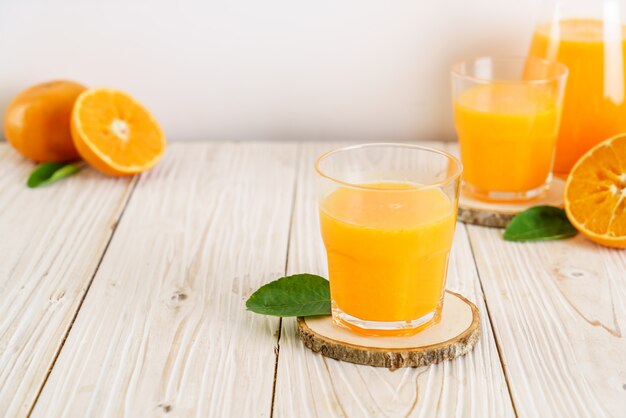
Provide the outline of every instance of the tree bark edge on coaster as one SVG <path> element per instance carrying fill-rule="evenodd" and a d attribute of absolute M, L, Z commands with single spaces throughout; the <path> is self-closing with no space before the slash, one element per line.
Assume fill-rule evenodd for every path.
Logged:
<path fill-rule="evenodd" d="M 407 337 L 377 337 L 361 336 L 336 325 L 328 326 L 332 321 L 331 317 L 298 317 L 297 322 L 297 332 L 306 347 L 315 352 L 334 359 L 357 364 L 388 368 L 392 370 L 405 367 L 419 367 L 454 359 L 470 352 L 479 340 L 481 334 L 478 308 L 464 297 L 454 292 L 446 291 L 446 297 L 440 323 L 426 329 L 415 336 Z M 446 321 L 444 315 L 455 315 L 456 313 L 464 317 L 460 320 Z M 396 346 L 391 348 L 367 346 L 367 342 L 377 345 L 388 343 Z M 421 345 L 417 346 L 397 347 L 405 342 L 409 344 L 419 339 Z M 443 334 L 454 336 L 443 341 L 436 341 Z M 447 327 L 445 331 L 436 330 L 437 327 Z M 434 343 L 427 344 L 430 337 Z"/>

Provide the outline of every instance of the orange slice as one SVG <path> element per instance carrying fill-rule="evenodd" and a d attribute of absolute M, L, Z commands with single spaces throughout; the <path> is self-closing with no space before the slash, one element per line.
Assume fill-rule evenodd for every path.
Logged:
<path fill-rule="evenodd" d="M 607 140 L 597 145 L 587 152 L 574 166 L 568 177 L 565 189 L 565 208 L 568 218 L 577 229 L 593 241 L 609 247 L 626 248 L 626 133 Z"/>
<path fill-rule="evenodd" d="M 98 88 L 86 90 L 77 99 L 73 108 L 71 122 L 72 138 L 77 149 L 82 158 L 95 168 L 106 174 L 114 176 L 132 175 L 147 170 L 156 164 L 165 151 L 165 137 L 157 122 L 143 106 L 127 94 L 113 89 Z"/>

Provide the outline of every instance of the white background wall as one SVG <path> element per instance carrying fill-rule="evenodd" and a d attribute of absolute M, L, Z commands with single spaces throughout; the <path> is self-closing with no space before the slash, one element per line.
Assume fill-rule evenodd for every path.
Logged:
<path fill-rule="evenodd" d="M 129 91 L 154 112 L 171 140 L 305 140 L 433 140 L 454 138 L 450 107 L 449 66 L 457 60 L 485 54 L 524 55 L 530 39 L 537 0 L 167 0 L 0 0 L 0 113 L 13 95 L 34 82 L 60 78 L 77 80 L 91 86 L 111 86 Z"/>

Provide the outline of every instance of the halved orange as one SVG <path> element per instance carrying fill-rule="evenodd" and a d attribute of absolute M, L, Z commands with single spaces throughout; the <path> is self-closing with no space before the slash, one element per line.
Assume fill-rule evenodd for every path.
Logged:
<path fill-rule="evenodd" d="M 117 90 L 102 88 L 85 90 L 77 99 L 72 110 L 71 125 L 73 141 L 82 158 L 91 165 L 105 174 L 115 176 L 132 175 L 146 170 L 154 166 L 163 155 L 165 148 L 165 136 L 154 118 L 143 106 L 127 94 Z"/>
<path fill-rule="evenodd" d="M 626 248 L 626 134 L 621 134 L 605 141 L 595 146 L 579 159 L 569 174 L 566 185 L 564 199 L 566 213 L 570 221 L 579 231 L 593 241 L 606 246 L 620 248 Z"/>

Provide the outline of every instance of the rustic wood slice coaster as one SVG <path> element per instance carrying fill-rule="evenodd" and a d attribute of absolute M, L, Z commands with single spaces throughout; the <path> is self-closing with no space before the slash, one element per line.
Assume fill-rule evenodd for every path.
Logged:
<path fill-rule="evenodd" d="M 546 205 L 561 207 L 563 206 L 563 200 L 565 181 L 559 178 L 554 178 L 551 183 L 550 187 L 544 196 L 521 203 L 509 203 L 485 202 L 466 195 L 462 191 L 459 201 L 458 219 L 465 223 L 474 224 L 483 226 L 504 228 L 515 215 L 533 206 Z"/>
<path fill-rule="evenodd" d="M 306 317 L 299 317 L 297 321 L 299 335 L 305 346 L 315 352 L 331 358 L 358 364 L 395 369 L 399 368 L 424 366 L 455 358 L 464 355 L 473 349 L 480 336 L 480 325 L 479 312 L 475 305 L 457 293 L 446 291 L 444 298 L 444 304 L 440 322 L 413 336 L 401 337 L 364 336 L 334 324 L 330 316 Z"/>

